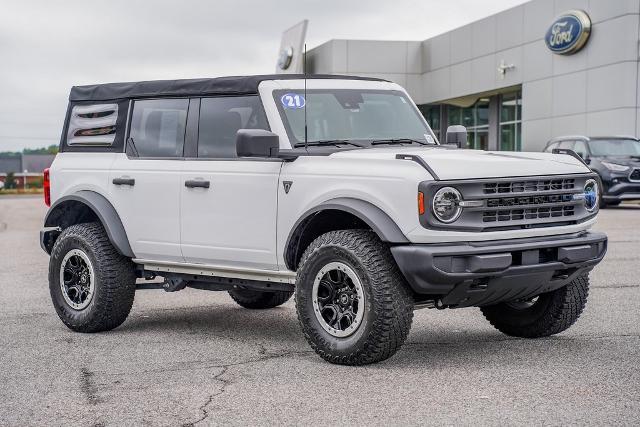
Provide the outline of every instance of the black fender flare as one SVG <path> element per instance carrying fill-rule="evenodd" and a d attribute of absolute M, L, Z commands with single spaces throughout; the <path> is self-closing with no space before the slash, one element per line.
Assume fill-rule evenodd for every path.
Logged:
<path fill-rule="evenodd" d="M 291 229 L 284 247 L 285 253 L 285 261 L 290 270 L 293 265 L 292 260 L 287 256 L 292 244 L 298 245 L 300 235 L 304 232 L 305 224 L 316 214 L 322 211 L 329 210 L 336 210 L 346 212 L 358 218 L 368 225 L 378 236 L 382 241 L 397 244 L 405 244 L 410 242 L 392 218 L 385 212 L 374 204 L 360 199 L 345 197 L 341 197 L 328 200 L 308 210 L 303 214 L 299 218 Z"/>
<path fill-rule="evenodd" d="M 61 227 L 63 223 L 62 219 L 65 213 L 63 206 L 66 203 L 71 201 L 80 203 L 88 207 L 96 216 L 102 224 L 110 241 L 117 251 L 124 256 L 132 258 L 135 257 L 132 250 L 125 230 L 122 222 L 116 210 L 110 202 L 102 195 L 96 192 L 88 190 L 82 190 L 72 194 L 62 197 L 55 202 L 48 211 L 45 217 L 44 224 L 45 228 Z"/>

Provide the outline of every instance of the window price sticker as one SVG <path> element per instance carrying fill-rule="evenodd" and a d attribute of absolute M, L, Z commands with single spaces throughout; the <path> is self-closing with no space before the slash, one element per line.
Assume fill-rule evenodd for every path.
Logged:
<path fill-rule="evenodd" d="M 281 103 L 285 109 L 300 109 L 305 107 L 306 101 L 303 95 L 292 93 L 285 93 L 281 98 Z"/>

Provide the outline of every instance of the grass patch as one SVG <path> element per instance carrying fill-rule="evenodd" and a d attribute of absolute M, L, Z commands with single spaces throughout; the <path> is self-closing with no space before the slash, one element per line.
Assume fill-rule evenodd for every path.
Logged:
<path fill-rule="evenodd" d="M 36 188 L 32 189 L 4 189 L 0 190 L 0 198 L 4 195 L 32 195 L 41 194 L 43 193 L 43 189 L 39 188 Z"/>

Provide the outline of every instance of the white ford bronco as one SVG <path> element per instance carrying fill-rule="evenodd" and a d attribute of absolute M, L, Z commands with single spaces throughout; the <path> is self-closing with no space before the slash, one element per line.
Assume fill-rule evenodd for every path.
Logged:
<path fill-rule="evenodd" d="M 393 355 L 408 337 L 414 309 L 479 307 L 488 321 L 505 334 L 521 337 L 544 337 L 566 330 L 577 320 L 587 300 L 589 271 L 605 257 L 607 237 L 589 230 L 597 218 L 599 190 L 596 175 L 571 151 L 551 153 L 493 152 L 458 149 L 467 132 L 460 126 L 450 128 L 445 145 L 440 143 L 402 86 L 379 79 L 337 76 L 274 75 L 207 79 L 104 84 L 72 88 L 58 155 L 49 171 L 45 171 L 45 200 L 49 207 L 40 238 L 42 248 L 50 254 L 49 283 L 53 305 L 64 324 L 78 332 L 96 332 L 114 329 L 124 322 L 132 306 L 137 286 L 159 275 L 167 292 L 190 288 L 227 291 L 241 307 L 260 310 L 279 306 L 295 295 L 296 310 L 304 336 L 319 356 L 333 363 L 357 365 L 381 361 Z"/>

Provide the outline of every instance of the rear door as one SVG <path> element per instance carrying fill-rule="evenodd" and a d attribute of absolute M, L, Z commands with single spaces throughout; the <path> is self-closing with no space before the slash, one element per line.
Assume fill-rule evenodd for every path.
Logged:
<path fill-rule="evenodd" d="M 187 262 L 229 267 L 277 270 L 276 242 L 277 188 L 282 161 L 275 159 L 249 159 L 236 157 L 235 143 L 237 129 L 269 129 L 260 99 L 256 96 L 236 96 L 230 97 L 202 98 L 199 110 L 199 122 L 193 158 L 185 160 L 181 181 L 181 201 L 182 211 L 181 232 L 182 252 Z"/>
<path fill-rule="evenodd" d="M 153 99 L 133 101 L 126 154 L 119 156 L 112 166 L 109 182 L 111 199 L 122 220 L 134 253 L 137 258 L 158 261 L 183 261 L 180 245 L 180 187 L 186 124 L 189 105 L 189 99 Z"/>

